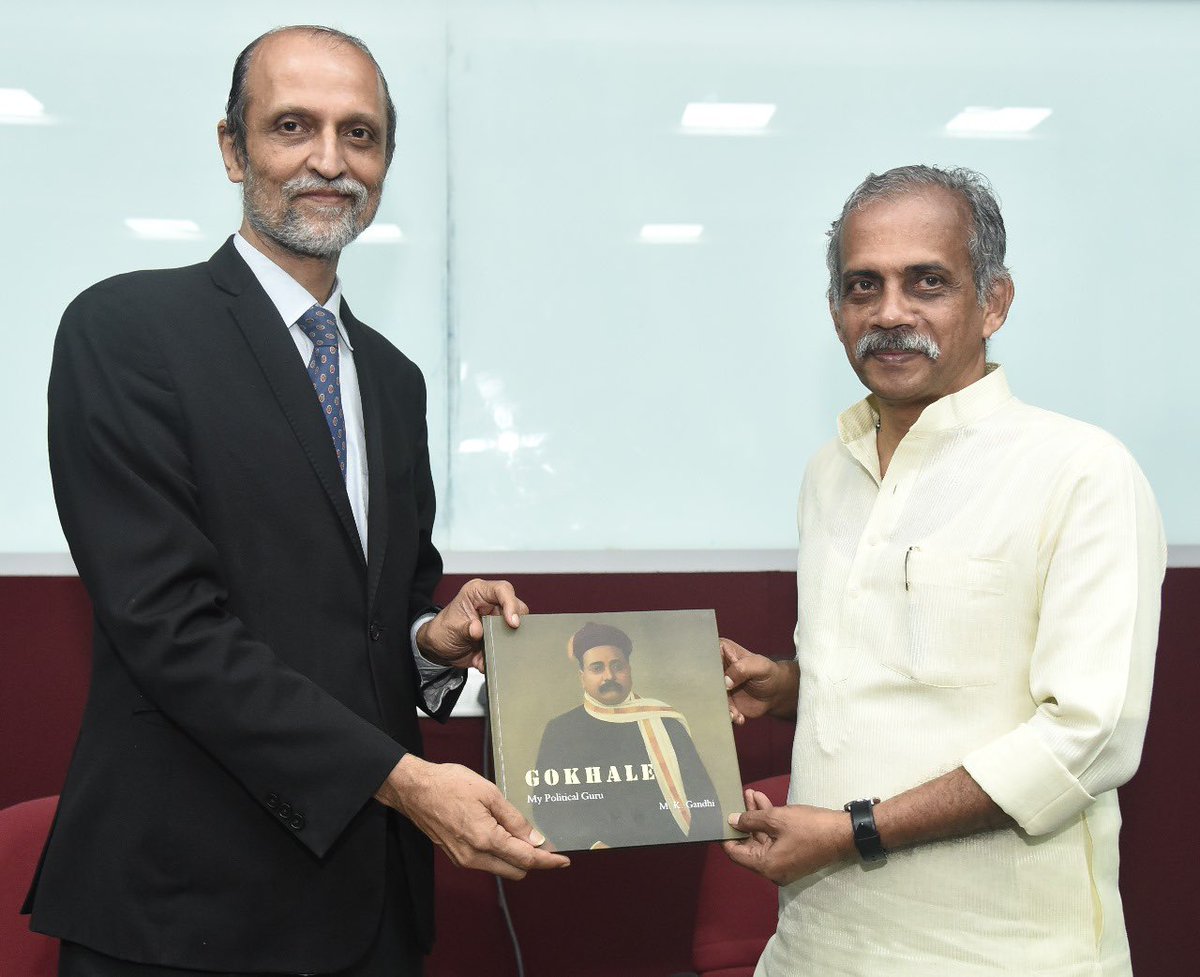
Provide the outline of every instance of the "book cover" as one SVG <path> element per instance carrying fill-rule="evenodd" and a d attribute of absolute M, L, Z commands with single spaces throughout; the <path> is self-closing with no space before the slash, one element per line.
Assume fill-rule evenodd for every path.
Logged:
<path fill-rule="evenodd" d="M 728 814 L 743 811 L 742 787 L 725 692 L 715 616 L 712 609 L 656 612 L 525 615 L 515 631 L 493 616 L 484 619 L 489 716 L 496 781 L 506 798 L 546 835 L 548 848 L 565 851 L 708 841 L 742 837 L 727 824 Z"/>

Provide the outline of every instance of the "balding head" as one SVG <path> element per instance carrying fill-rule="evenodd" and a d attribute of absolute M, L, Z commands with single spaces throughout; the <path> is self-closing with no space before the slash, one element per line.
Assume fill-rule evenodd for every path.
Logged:
<path fill-rule="evenodd" d="M 396 112 L 385 77 L 375 58 L 361 39 L 329 27 L 317 25 L 294 25 L 274 29 L 261 35 L 244 48 L 235 61 L 230 92 L 226 105 L 225 126 L 243 162 L 247 155 L 246 132 L 246 111 L 251 94 L 250 73 L 255 54 L 265 42 L 283 35 L 296 33 L 333 46 L 349 45 L 363 53 L 374 67 L 380 83 L 386 118 L 386 132 L 385 155 L 389 166 L 395 150 Z"/>

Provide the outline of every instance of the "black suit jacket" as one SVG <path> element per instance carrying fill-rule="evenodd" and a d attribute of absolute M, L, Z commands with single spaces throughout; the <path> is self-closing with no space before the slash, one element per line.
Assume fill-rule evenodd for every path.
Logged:
<path fill-rule="evenodd" d="M 331 440 L 305 368 L 280 316 L 229 240 L 205 265 L 119 276 L 88 289 L 67 308 L 56 341 L 49 391 L 49 455 L 60 520 L 95 611 L 93 682 L 59 810 L 30 898 L 34 928 L 124 959 L 210 970 L 310 972 L 341 969 L 362 954 L 376 933 L 387 872 L 408 878 L 417 940 L 432 939 L 431 848 L 419 831 L 369 798 L 406 750 L 419 751 L 417 676 L 409 644 L 409 624 L 430 605 L 442 564 L 430 538 L 435 511 L 425 428 L 425 387 L 418 367 L 342 305 L 360 382 L 369 468 L 369 561 L 364 558 Z M 388 820 L 400 837 L 403 866 L 384 865 Z"/>

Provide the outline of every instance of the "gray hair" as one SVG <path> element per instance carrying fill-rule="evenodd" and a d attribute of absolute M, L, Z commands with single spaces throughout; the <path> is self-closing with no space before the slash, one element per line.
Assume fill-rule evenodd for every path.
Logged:
<path fill-rule="evenodd" d="M 979 306 L 983 308 L 994 285 L 1010 276 L 1004 261 L 1006 249 L 1006 232 L 998 201 L 988 181 L 982 174 L 967 168 L 943 168 L 925 165 L 910 165 L 891 169 L 880 175 L 869 174 L 847 199 L 838 218 L 827 233 L 828 241 L 826 260 L 829 276 L 828 297 L 835 309 L 841 307 L 842 238 L 846 219 L 854 211 L 873 201 L 890 198 L 932 187 L 939 187 L 960 195 L 970 210 L 971 226 L 967 244 Z"/>
<path fill-rule="evenodd" d="M 232 136 L 239 159 L 245 161 L 247 157 L 245 118 L 247 104 L 246 79 L 254 53 L 259 45 L 268 38 L 277 34 L 295 31 L 307 32 L 310 36 L 327 38 L 331 44 L 345 43 L 351 45 L 366 55 L 375 67 L 384 94 L 386 114 L 386 137 L 385 160 L 389 166 L 395 150 L 396 112 L 385 77 L 378 63 L 364 42 L 360 39 L 333 28 L 317 25 L 294 25 L 275 28 L 257 37 L 241 51 L 234 63 L 231 87 L 226 107 L 225 123 L 228 134 Z"/>

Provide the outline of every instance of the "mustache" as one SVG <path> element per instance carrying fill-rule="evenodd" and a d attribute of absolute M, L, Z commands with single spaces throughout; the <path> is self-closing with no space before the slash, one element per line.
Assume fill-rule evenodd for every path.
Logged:
<path fill-rule="evenodd" d="M 281 189 L 290 202 L 302 194 L 317 191 L 330 191 L 352 197 L 356 208 L 366 202 L 369 194 L 366 185 L 348 176 L 342 176 L 332 180 L 327 180 L 313 173 L 284 182 Z"/>
<path fill-rule="evenodd" d="M 933 361 L 941 356 L 940 346 L 931 338 L 913 330 L 901 329 L 891 329 L 866 333 L 855 346 L 856 359 L 861 360 L 870 355 L 882 352 L 915 352 L 923 354 Z"/>
<path fill-rule="evenodd" d="M 605 692 L 612 691 L 614 692 L 623 690 L 623 686 L 618 682 L 614 680 L 607 680 L 601 684 L 598 691 Z"/>

